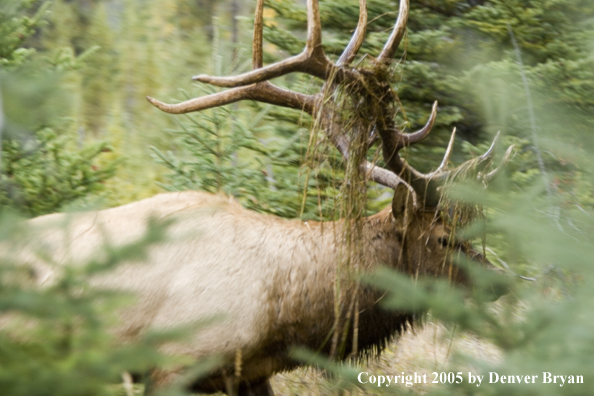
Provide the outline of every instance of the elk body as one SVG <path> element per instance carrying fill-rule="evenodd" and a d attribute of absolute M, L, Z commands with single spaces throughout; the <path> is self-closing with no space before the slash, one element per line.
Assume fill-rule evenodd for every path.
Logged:
<path fill-rule="evenodd" d="M 164 193 L 132 204 L 97 212 L 76 215 L 56 214 L 39 217 L 28 222 L 32 229 L 41 231 L 33 236 L 36 251 L 47 255 L 56 263 L 83 262 L 97 256 L 105 245 L 118 246 L 138 240 L 145 233 L 149 219 L 171 220 L 165 241 L 150 248 L 146 262 L 121 264 L 114 272 L 92 279 L 91 284 L 96 287 L 122 290 L 136 294 L 136 303 L 122 312 L 122 324 L 116 333 L 124 342 L 149 329 L 163 329 L 189 325 L 199 320 L 219 315 L 219 319 L 183 343 L 168 345 L 166 353 L 188 355 L 197 360 L 214 355 L 222 356 L 230 363 L 209 377 L 195 384 L 193 389 L 204 392 L 228 390 L 228 378 L 236 380 L 240 392 L 269 392 L 267 380 L 273 373 L 293 369 L 297 364 L 288 354 L 296 345 L 330 354 L 331 337 L 335 323 L 334 286 L 341 248 L 338 238 L 344 226 L 343 221 L 322 223 L 287 220 L 246 210 L 234 200 L 227 197 L 197 192 Z M 458 283 L 467 283 L 464 273 L 447 261 L 449 230 L 436 220 L 434 212 L 412 211 L 412 205 L 396 205 L 362 221 L 362 241 L 365 271 L 370 271 L 381 265 L 387 265 L 413 276 L 445 276 Z M 359 317 L 357 349 L 359 353 L 375 354 L 393 337 L 403 331 L 413 321 L 414 313 L 385 311 L 378 304 L 384 293 L 367 287 L 357 287 L 353 282 L 345 294 L 358 301 Z M 34 267 L 39 284 L 51 284 L 59 269 L 45 264 L 30 256 L 23 256 Z M 152 379 L 156 387 L 169 383 L 180 373 L 155 371 Z M 241 357 L 241 378 L 235 378 L 234 362 L 238 352 Z M 351 352 L 353 332 L 349 332 L 345 356 Z M 459 248 L 472 255 L 478 254 L 460 244 Z"/>
<path fill-rule="evenodd" d="M 44 230 L 38 241 L 57 262 L 88 259 L 106 241 L 115 244 L 125 243 L 141 236 L 149 218 L 171 219 L 167 241 L 152 248 L 144 264 L 127 263 L 110 274 L 92 280 L 95 285 L 118 288 L 137 293 L 137 303 L 122 314 L 124 321 L 118 332 L 123 339 L 134 337 L 145 329 L 181 326 L 215 314 L 224 314 L 223 318 L 185 343 L 170 346 L 170 351 L 199 359 L 213 354 L 223 356 L 228 364 L 193 386 L 197 390 L 211 392 L 220 390 L 239 394 L 272 395 L 268 380 L 273 373 L 294 368 L 298 364 L 288 356 L 291 347 L 302 346 L 344 358 L 352 352 L 371 353 L 381 350 L 388 340 L 405 329 L 415 316 L 414 312 L 386 312 L 377 305 L 382 293 L 347 281 L 347 306 L 356 307 L 356 315 L 336 315 L 334 286 L 343 249 L 343 235 L 350 222 L 342 221 L 321 223 L 282 219 L 245 210 L 231 198 L 195 192 L 165 194 L 120 207 L 73 217 L 66 232 L 51 227 L 64 221 L 66 215 L 54 214 L 32 220 L 31 224 Z M 398 151 L 425 138 L 431 130 L 438 109 L 435 103 L 426 126 L 417 132 L 405 134 L 395 124 L 396 100 L 387 72 L 405 31 L 409 5 L 407 0 L 402 0 L 394 29 L 383 50 L 365 70 L 350 67 L 364 39 L 367 16 L 365 0 L 360 0 L 360 16 L 357 29 L 344 52 L 335 63 L 327 58 L 322 48 L 318 0 L 307 0 L 307 46 L 301 54 L 265 67 L 262 63 L 263 0 L 258 0 L 256 6 L 252 71 L 235 77 L 196 76 L 194 80 L 231 89 L 171 106 L 148 97 L 150 102 L 162 110 L 176 114 L 198 111 L 243 100 L 253 100 L 301 110 L 310 115 L 350 165 L 356 157 L 355 169 L 364 182 L 373 181 L 395 190 L 392 205 L 376 215 L 360 220 L 360 234 L 356 242 L 361 251 L 360 270 L 368 272 L 383 264 L 415 277 L 424 275 L 449 278 L 453 283 L 466 284 L 469 278 L 449 258 L 448 251 L 454 250 L 484 264 L 484 260 L 464 243 L 453 240 L 437 209 L 437 186 L 453 174 L 446 169 L 454 140 L 453 133 L 442 164 L 433 173 L 421 174 L 400 158 Z M 288 91 L 272 84 L 267 80 L 293 72 L 303 72 L 325 81 L 321 93 L 310 95 Z M 353 104 L 364 103 L 365 113 L 356 124 L 344 119 L 337 96 L 340 91 Z M 345 352 L 338 355 L 329 339 L 336 330 L 350 325 Z M 368 161 L 364 155 L 369 147 L 380 141 L 385 168 Z M 177 373 L 155 371 L 153 378 L 156 387 L 171 381 Z M 482 169 L 491 161 L 492 149 L 468 164 Z M 51 279 L 54 271 L 37 263 L 39 280 Z M 478 177 L 490 179 L 500 167 L 490 172 L 478 172 Z M 241 362 L 239 371 L 233 364 L 239 357 Z"/>

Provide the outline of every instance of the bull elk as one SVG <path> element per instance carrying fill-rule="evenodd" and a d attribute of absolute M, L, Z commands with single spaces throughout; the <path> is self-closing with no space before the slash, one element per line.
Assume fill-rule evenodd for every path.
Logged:
<path fill-rule="evenodd" d="M 121 244 L 141 236 L 150 217 L 176 219 L 168 231 L 168 242 L 154 247 L 143 265 L 128 263 L 92 282 L 137 293 L 137 303 L 123 313 L 124 322 L 119 332 L 122 338 L 133 337 L 148 328 L 165 328 L 184 325 L 216 313 L 225 317 L 183 344 L 170 346 L 169 352 L 187 355 L 197 360 L 213 354 L 227 358 L 225 366 L 193 384 L 193 389 L 204 392 L 222 391 L 242 395 L 273 395 L 268 379 L 274 374 L 300 365 L 288 355 L 292 347 L 301 346 L 343 358 L 355 353 L 380 351 L 390 339 L 406 329 L 415 317 L 415 312 L 388 312 L 378 306 L 382 292 L 347 281 L 347 306 L 356 307 L 356 313 L 336 314 L 334 289 L 343 240 L 338 238 L 350 224 L 344 220 L 322 223 L 287 220 L 246 210 L 231 198 L 197 192 L 165 193 L 120 207 L 74 216 L 66 231 L 51 228 L 63 222 L 64 214 L 53 214 L 31 220 L 31 224 L 44 230 L 40 237 L 55 262 L 66 262 L 66 257 L 89 258 L 105 242 Z M 318 0 L 307 0 L 307 41 L 303 53 L 264 67 L 262 62 L 263 0 L 256 1 L 252 71 L 233 77 L 196 76 L 193 80 L 231 89 L 173 105 L 148 97 L 149 102 L 165 112 L 177 114 L 199 111 L 244 100 L 252 100 L 299 110 L 307 113 L 364 181 L 371 180 L 394 190 L 393 204 L 374 216 L 360 219 L 360 232 L 356 242 L 362 257 L 359 270 L 367 272 L 384 264 L 410 276 L 448 277 L 453 283 L 466 284 L 469 276 L 450 259 L 452 249 L 482 265 L 490 264 L 466 242 L 454 240 L 437 207 L 437 187 L 457 170 L 447 170 L 455 136 L 454 132 L 440 167 L 424 175 L 401 158 L 398 151 L 427 137 L 435 121 L 438 107 L 434 104 L 427 124 L 415 133 L 403 133 L 396 124 L 397 100 L 387 73 L 405 31 L 409 8 L 408 0 L 401 0 L 396 24 L 381 53 L 364 68 L 351 66 L 364 39 L 367 22 L 366 0 L 359 0 L 360 12 L 357 28 L 343 53 L 334 63 L 324 54 Z M 294 72 L 306 73 L 325 81 L 320 92 L 311 96 L 275 86 L 268 80 Z M 500 166 L 489 172 L 483 170 L 492 160 L 495 144 L 483 155 L 470 161 L 482 171 L 474 174 L 485 180 L 492 178 L 509 158 L 509 149 Z M 346 121 L 339 94 L 364 110 L 356 123 Z M 153 391 L 170 382 L 180 373 L 155 370 L 152 376 Z M 380 141 L 385 169 L 367 160 L 364 155 L 375 142 Z M 345 336 L 346 350 L 337 354 L 335 343 L 328 341 L 337 328 L 347 328 L 351 324 Z M 39 276 L 46 280 L 55 275 L 52 268 L 40 267 Z M 240 370 L 234 365 L 240 356 Z"/>

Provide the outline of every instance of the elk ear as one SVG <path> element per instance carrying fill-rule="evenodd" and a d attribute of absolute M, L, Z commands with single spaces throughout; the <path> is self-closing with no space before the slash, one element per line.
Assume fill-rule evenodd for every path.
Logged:
<path fill-rule="evenodd" d="M 392 203 L 392 212 L 394 219 L 403 223 L 401 224 L 408 224 L 412 220 L 412 216 L 414 212 L 414 207 L 412 194 L 410 190 L 404 184 L 400 183 L 395 189 L 394 195 Z"/>

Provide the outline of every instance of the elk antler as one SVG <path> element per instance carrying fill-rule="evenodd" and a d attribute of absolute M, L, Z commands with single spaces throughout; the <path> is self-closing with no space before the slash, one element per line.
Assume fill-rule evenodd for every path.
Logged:
<path fill-rule="evenodd" d="M 359 6 L 360 12 L 357 27 L 349 43 L 335 65 L 339 66 L 349 65 L 354 59 L 363 43 L 365 37 L 368 15 L 367 11 L 366 0 L 359 0 Z"/>
<path fill-rule="evenodd" d="M 405 33 L 408 17 L 409 11 L 409 2 L 404 0 L 400 2 L 398 18 L 395 24 L 393 31 L 378 58 L 378 62 L 390 63 L 396 52 L 403 37 Z"/>
<path fill-rule="evenodd" d="M 183 114 L 207 109 L 237 102 L 243 100 L 253 100 L 261 102 L 305 111 L 312 115 L 314 111 L 314 96 L 283 89 L 265 80 L 299 70 L 287 70 L 288 66 L 282 66 L 283 72 L 275 76 L 281 61 L 263 69 L 263 52 L 262 48 L 263 38 L 263 0 L 257 0 L 255 16 L 252 61 L 253 71 L 236 77 L 212 77 L 204 75 L 197 76 L 192 79 L 217 86 L 238 87 L 230 90 L 193 99 L 174 105 L 166 104 L 148 96 L 148 101 L 161 110 L 173 114 Z M 321 26 L 319 22 L 319 9 L 317 20 L 318 20 L 317 28 L 308 29 L 308 36 L 307 45 L 316 47 L 318 42 L 321 50 Z M 311 17 L 310 3 L 315 3 L 315 8 L 317 9 L 317 1 L 308 0 L 308 25 L 312 19 L 315 24 L 315 17 Z M 304 52 L 296 58 L 307 52 L 307 46 Z M 290 66 L 294 61 L 287 62 Z"/>
<path fill-rule="evenodd" d="M 356 98 L 359 103 L 379 97 L 376 107 L 380 107 L 381 116 L 370 121 L 368 131 L 378 131 L 382 142 L 382 150 L 387 170 L 365 160 L 360 163 L 360 169 L 370 180 L 394 189 L 400 184 L 405 184 L 412 193 L 415 206 L 419 203 L 418 195 L 424 196 L 423 204 L 427 204 L 426 196 L 423 192 L 428 186 L 420 186 L 420 181 L 430 182 L 443 181 L 453 173 L 447 167 L 453 146 L 455 134 L 454 130 L 441 165 L 432 173 L 422 174 L 400 158 L 398 150 L 416 143 L 428 136 L 435 122 L 437 113 L 437 101 L 434 104 L 427 124 L 417 132 L 405 134 L 394 126 L 393 96 L 388 79 L 376 73 L 349 68 L 363 43 L 368 18 L 366 0 L 359 0 L 360 15 L 356 29 L 348 45 L 335 63 L 328 59 L 322 47 L 322 32 L 318 0 L 307 0 L 307 36 L 305 48 L 299 55 L 263 67 L 263 0 L 257 0 L 255 13 L 252 70 L 236 76 L 216 77 L 202 74 L 192 78 L 196 81 L 231 89 L 175 104 L 167 104 L 147 96 L 148 101 L 165 112 L 179 114 L 203 110 L 245 100 L 251 100 L 301 110 L 315 118 L 330 140 L 347 161 L 350 155 L 350 141 L 332 95 L 325 95 L 324 91 L 337 89 L 340 85 L 362 88 L 353 92 L 359 92 L 361 97 Z M 295 72 L 305 73 L 326 81 L 323 90 L 313 96 L 284 89 L 272 84 L 267 80 Z M 397 19 L 392 32 L 376 61 L 380 65 L 390 65 L 405 33 L 409 10 L 409 0 L 401 0 Z M 491 163 L 497 136 L 492 146 L 486 153 L 474 160 L 473 164 Z M 495 176 L 509 159 L 511 152 L 510 147 L 499 167 L 487 174 L 478 173 L 484 181 Z M 366 148 L 372 143 L 376 135 L 367 140 Z"/>
<path fill-rule="evenodd" d="M 423 205 L 432 206 L 437 204 L 436 197 L 431 195 L 431 191 L 426 188 L 431 183 L 440 183 L 466 171 L 472 169 L 479 169 L 491 163 L 495 153 L 500 137 L 500 132 L 497 133 L 489 149 L 479 157 L 471 159 L 453 169 L 447 170 L 455 141 L 456 127 L 452 132 L 443 160 L 437 169 L 426 174 L 419 171 L 400 158 L 399 153 L 400 149 L 415 143 L 423 139 L 428 135 L 435 120 L 437 102 L 435 102 L 428 122 L 422 129 L 414 133 L 403 134 L 396 129 L 386 130 L 381 132 L 384 154 L 388 168 L 398 174 L 419 192 L 425 192 Z M 484 182 L 488 182 L 498 175 L 510 160 L 515 146 L 511 145 L 507 150 L 497 167 L 488 173 L 477 172 L 477 177 Z"/>

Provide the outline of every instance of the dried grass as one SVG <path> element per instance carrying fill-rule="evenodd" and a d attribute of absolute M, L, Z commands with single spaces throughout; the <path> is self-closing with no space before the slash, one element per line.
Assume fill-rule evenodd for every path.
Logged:
<path fill-rule="evenodd" d="M 455 332 L 441 324 L 429 321 L 415 329 L 407 332 L 398 340 L 390 344 L 378 359 L 372 360 L 360 370 L 376 375 L 397 375 L 403 372 L 408 375 L 416 372 L 421 375 L 427 374 L 428 384 L 417 384 L 407 389 L 415 395 L 425 395 L 430 388 L 438 385 L 430 383 L 433 377 L 431 372 L 451 371 L 452 357 L 459 353 L 481 360 L 497 363 L 501 360 L 502 354 L 496 347 L 468 333 Z M 331 380 L 320 370 L 309 368 L 301 368 L 294 371 L 275 375 L 270 381 L 277 396 L 317 395 L 332 395 L 337 393 L 332 387 Z M 357 395 L 368 395 L 383 394 L 390 388 L 383 388 L 384 392 L 374 392 L 368 389 L 364 391 L 358 389 L 344 394 Z M 393 386 L 392 390 L 397 394 L 398 388 Z M 472 370 L 472 367 L 466 367 L 465 371 Z M 456 371 L 460 371 L 460 367 L 456 366 Z"/>

